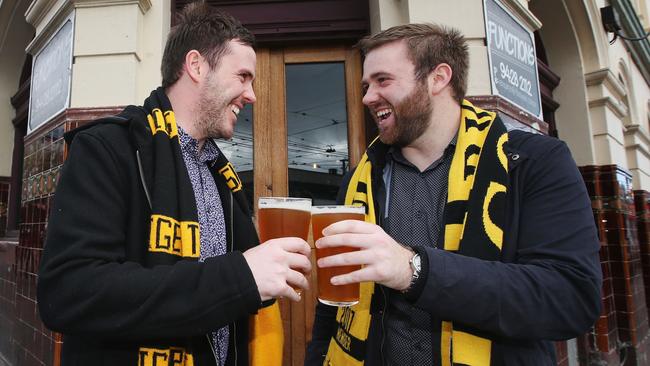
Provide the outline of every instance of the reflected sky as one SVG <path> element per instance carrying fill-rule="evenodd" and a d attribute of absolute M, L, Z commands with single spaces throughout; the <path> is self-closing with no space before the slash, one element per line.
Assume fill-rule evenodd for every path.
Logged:
<path fill-rule="evenodd" d="M 348 153 L 347 122 L 344 63 L 331 63 L 292 64 L 286 66 L 286 104 L 288 139 L 288 156 L 289 168 L 328 173 L 343 174 L 343 165 L 347 166 Z M 217 140 L 218 145 L 239 172 L 243 172 L 253 170 L 253 119 L 254 107 L 247 105 L 239 115 L 233 138 L 229 141 Z"/>

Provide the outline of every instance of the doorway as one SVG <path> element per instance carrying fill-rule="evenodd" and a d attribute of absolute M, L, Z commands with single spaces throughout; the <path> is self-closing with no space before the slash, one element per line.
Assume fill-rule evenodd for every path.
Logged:
<path fill-rule="evenodd" d="M 358 163 L 366 147 L 366 127 L 360 85 L 362 71 L 360 54 L 347 44 L 310 47 L 270 47 L 257 50 L 257 67 L 254 85 L 257 101 L 253 106 L 247 106 L 240 114 L 233 139 L 229 141 L 218 141 L 219 146 L 235 167 L 244 185 L 249 202 L 254 208 L 258 197 L 267 196 L 311 197 L 313 204 L 334 204 L 341 180 L 346 172 Z M 285 336 L 283 365 L 303 365 L 306 345 L 311 337 L 316 296 L 315 292 L 311 290 L 303 294 L 303 299 L 298 303 L 280 300 Z M 311 288 L 315 290 L 317 279 L 313 270 L 310 279 Z M 312 266 L 316 267 L 312 255 Z"/>

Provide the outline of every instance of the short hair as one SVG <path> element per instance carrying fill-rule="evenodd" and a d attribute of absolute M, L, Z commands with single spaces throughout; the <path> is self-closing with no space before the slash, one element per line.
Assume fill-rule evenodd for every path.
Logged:
<path fill-rule="evenodd" d="M 222 56 L 228 52 L 228 42 L 234 39 L 244 45 L 254 47 L 255 39 L 251 32 L 244 27 L 237 19 L 202 2 L 199 1 L 186 5 L 177 16 L 177 24 L 170 30 L 161 62 L 162 86 L 166 88 L 174 84 L 180 78 L 187 53 L 192 50 L 196 50 L 204 56 L 212 70 L 216 68 Z"/>
<path fill-rule="evenodd" d="M 407 47 L 407 56 L 415 66 L 415 76 L 418 81 L 424 80 L 440 63 L 447 63 L 452 68 L 452 77 L 450 82 L 456 99 L 461 103 L 466 94 L 467 86 L 467 76 L 469 64 L 469 58 L 468 47 L 461 32 L 453 28 L 429 23 L 421 23 L 419 24 L 408 24 L 395 26 L 373 35 L 365 37 L 354 46 L 361 50 L 362 54 L 366 55 L 374 49 L 386 44 L 397 41 L 405 40 Z"/>

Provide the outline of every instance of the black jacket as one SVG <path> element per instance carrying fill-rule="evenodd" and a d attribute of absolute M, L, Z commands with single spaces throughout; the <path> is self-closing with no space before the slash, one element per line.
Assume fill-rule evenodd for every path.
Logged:
<path fill-rule="evenodd" d="M 506 148 L 509 159 L 509 196 L 501 262 L 489 262 L 433 248 L 426 248 L 421 292 L 408 294 L 414 305 L 429 312 L 432 317 L 432 330 L 442 319 L 479 330 L 493 341 L 492 365 L 556 365 L 554 341 L 569 339 L 585 333 L 594 323 L 600 314 L 602 277 L 599 256 L 599 244 L 590 202 L 584 183 L 565 143 L 554 138 L 511 130 Z M 306 365 L 321 365 L 330 339 L 336 329 L 336 308 L 317 304 L 312 340 L 307 349 Z M 387 289 L 380 285 L 373 298 L 371 308 L 372 318 L 366 350 L 366 366 L 383 365 L 385 361 L 382 348 L 382 319 L 386 307 Z M 381 174 L 385 161 L 385 150 L 371 148 L 368 154 L 373 164 L 372 178 L 379 218 L 385 214 L 385 189 Z M 347 182 L 341 187 L 344 192 Z"/>
<path fill-rule="evenodd" d="M 195 365 L 216 365 L 215 358 L 208 343 L 207 333 L 229 324 L 230 334 L 228 365 L 247 365 L 248 317 L 261 307 L 260 296 L 252 274 L 242 254 L 245 249 L 258 244 L 257 234 L 250 218 L 250 209 L 234 199 L 222 179 L 216 179 L 226 218 L 228 251 L 225 255 L 207 259 L 204 263 L 180 258 L 172 265 L 155 265 L 148 259 L 147 252 L 151 212 L 143 188 L 135 151 L 129 139 L 129 120 L 142 112 L 141 108 L 129 107 L 117 118 L 92 123 L 65 136 L 71 148 L 61 174 L 48 224 L 46 243 L 40 267 L 37 296 L 40 316 L 47 327 L 63 334 L 62 365 L 138 365 L 140 358 L 154 356 L 138 354 L 139 347 L 146 346 L 152 349 L 180 346 L 193 354 Z M 170 355 L 158 355 L 158 363 Z"/>

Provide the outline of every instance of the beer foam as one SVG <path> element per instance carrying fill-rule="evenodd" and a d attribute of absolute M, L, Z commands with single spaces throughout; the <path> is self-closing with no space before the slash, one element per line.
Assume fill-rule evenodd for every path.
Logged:
<path fill-rule="evenodd" d="M 365 207 L 359 206 L 330 205 L 328 206 L 315 206 L 311 207 L 311 212 L 314 216 L 314 214 L 323 214 L 342 213 L 365 214 Z"/>
<path fill-rule="evenodd" d="M 259 209 L 268 209 L 272 208 L 279 209 L 287 209 L 304 211 L 309 212 L 311 211 L 311 200 L 309 199 L 300 200 L 296 199 L 291 199 L 265 200 L 260 197 L 259 204 Z"/>

